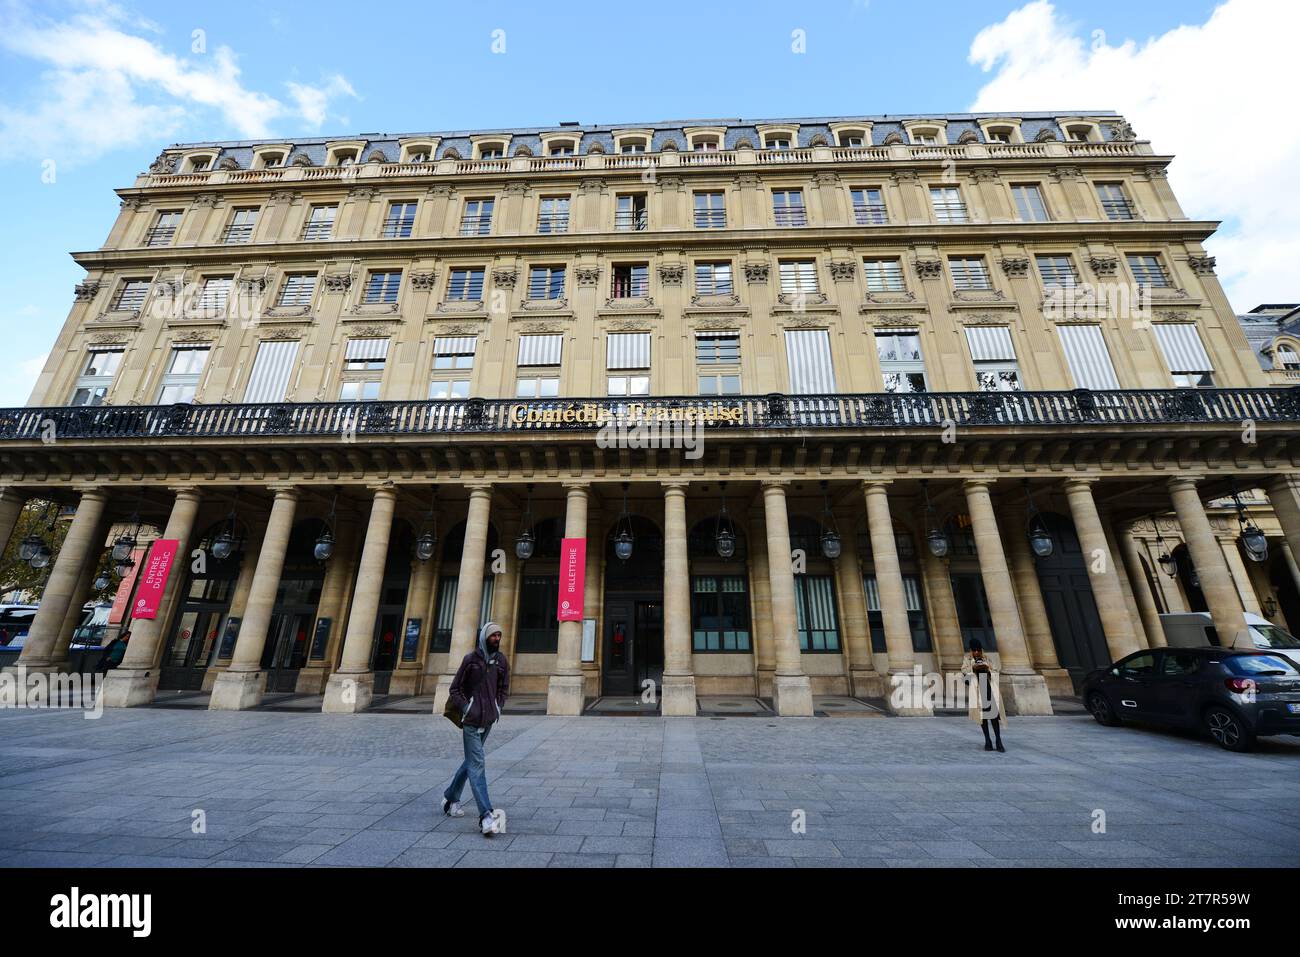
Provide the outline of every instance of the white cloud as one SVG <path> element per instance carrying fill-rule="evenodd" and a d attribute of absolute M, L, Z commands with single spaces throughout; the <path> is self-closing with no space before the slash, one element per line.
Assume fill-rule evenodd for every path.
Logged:
<path fill-rule="evenodd" d="M 73 166 L 81 155 L 169 136 L 197 114 L 212 111 L 242 138 L 269 137 L 274 122 L 297 118 L 317 130 L 325 119 L 331 99 L 356 94 L 343 76 L 335 75 L 319 86 L 291 83 L 291 104 L 244 85 L 237 56 L 228 46 L 217 46 L 206 54 L 182 57 L 167 52 L 158 41 L 141 33 L 157 33 L 157 26 L 135 18 L 117 6 L 89 1 L 61 20 L 39 15 L 24 6 L 6 6 L 0 14 L 0 47 L 8 56 L 36 62 L 44 71 L 23 97 L 12 91 L 0 111 L 0 159 L 46 155 Z M 190 37 L 186 35 L 184 50 L 189 53 Z"/>
<path fill-rule="evenodd" d="M 19 360 L 10 365 L 8 374 L 0 379 L 0 408 L 10 408 L 26 405 L 48 358 L 48 352 L 41 355 Z"/>
<path fill-rule="evenodd" d="M 1300 291 L 1295 265 L 1300 259 L 1300 235 L 1290 220 L 1300 205 L 1300 182 L 1292 172 L 1300 162 L 1300 127 L 1293 120 L 1288 91 L 1294 88 L 1294 37 L 1300 34 L 1300 4 L 1260 0 L 1226 0 L 1200 25 L 1182 25 L 1140 43 L 1131 39 L 1112 45 L 1099 30 L 1083 36 L 1086 24 L 1068 23 L 1047 0 L 1035 0 L 981 31 L 972 41 L 969 60 L 993 75 L 972 103 L 971 111 L 1114 109 L 1125 115 L 1157 153 L 1175 155 L 1170 171 L 1171 184 L 1189 218 L 1226 220 L 1222 229 L 1205 245 L 1218 259 L 1218 271 L 1235 309 L 1244 311 L 1263 301 L 1295 301 Z"/>

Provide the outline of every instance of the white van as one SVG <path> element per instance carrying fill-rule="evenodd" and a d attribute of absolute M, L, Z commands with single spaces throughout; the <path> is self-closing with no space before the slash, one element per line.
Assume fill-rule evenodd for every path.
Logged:
<path fill-rule="evenodd" d="M 1208 612 L 1161 614 L 1160 618 L 1168 647 L 1194 647 L 1221 646 L 1220 641 Z M 1246 612 L 1245 617 L 1249 632 L 1250 646 L 1245 645 L 1244 637 L 1234 647 L 1248 647 L 1280 653 L 1300 667 L 1300 641 L 1278 626 L 1257 615 Z"/>

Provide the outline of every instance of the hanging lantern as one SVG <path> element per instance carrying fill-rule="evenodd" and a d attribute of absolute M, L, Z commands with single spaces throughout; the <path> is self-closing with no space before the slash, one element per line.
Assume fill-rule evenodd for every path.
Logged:
<path fill-rule="evenodd" d="M 533 536 L 529 530 L 525 528 L 518 537 L 515 544 L 515 552 L 518 559 L 522 561 L 526 561 L 532 558 L 535 550 L 535 541 Z"/>
<path fill-rule="evenodd" d="M 234 536 L 229 529 L 225 529 L 212 542 L 210 550 L 213 557 L 218 561 L 223 561 L 230 557 L 234 549 L 235 544 L 235 540 Z"/>
<path fill-rule="evenodd" d="M 935 557 L 942 558 L 946 556 L 950 549 L 950 542 L 948 537 L 944 531 L 938 527 L 933 527 L 928 532 L 926 536 L 927 544 L 928 548 Z"/>
<path fill-rule="evenodd" d="M 52 551 L 48 544 L 42 541 L 29 561 L 30 567 L 37 570 L 42 569 L 48 566 L 52 558 Z"/>
<path fill-rule="evenodd" d="M 106 571 L 101 571 L 95 579 L 92 586 L 96 592 L 101 592 L 109 587 L 111 583 L 111 579 L 109 575 Z"/>
<path fill-rule="evenodd" d="M 615 539 L 615 553 L 618 558 L 623 561 L 630 559 L 633 553 L 633 537 L 628 531 L 624 530 L 619 533 Z"/>
<path fill-rule="evenodd" d="M 829 503 L 828 482 L 824 480 L 820 483 L 823 492 L 824 502 L 823 514 L 825 519 L 823 533 L 820 540 L 821 550 L 824 557 L 831 560 L 837 559 L 841 555 L 842 549 L 842 543 L 835 524 L 834 516 Z"/>
<path fill-rule="evenodd" d="M 1268 554 L 1267 538 L 1261 530 L 1252 523 L 1243 528 L 1241 538 L 1249 559 L 1260 564 L 1267 560 Z"/>
<path fill-rule="evenodd" d="M 22 539 L 18 552 L 19 559 L 24 562 L 30 562 L 42 545 L 44 545 L 44 539 L 40 536 L 35 534 L 31 534 Z"/>
<path fill-rule="evenodd" d="M 112 548 L 111 557 L 116 562 L 120 562 L 131 557 L 133 551 L 136 545 L 136 540 L 132 535 L 124 534 L 116 539 Z"/>
<path fill-rule="evenodd" d="M 821 551 L 825 558 L 833 560 L 840 556 L 842 550 L 842 546 L 840 538 L 835 532 L 827 530 L 821 538 Z"/>
<path fill-rule="evenodd" d="M 431 559 L 435 553 L 436 545 L 436 539 L 431 532 L 425 532 L 416 540 L 416 556 L 419 561 L 425 562 Z"/>
<path fill-rule="evenodd" d="M 322 531 L 315 544 L 313 551 L 315 559 L 319 562 L 326 562 L 332 557 L 334 546 L 334 538 L 327 526 Z"/>
<path fill-rule="evenodd" d="M 119 578 L 125 578 L 129 576 L 135 565 L 135 560 L 128 556 L 125 560 L 117 562 L 115 566 L 115 571 Z"/>
<path fill-rule="evenodd" d="M 1176 561 L 1170 553 L 1164 551 L 1158 556 L 1157 561 L 1163 572 L 1172 578 L 1177 578 L 1177 568 Z"/>
<path fill-rule="evenodd" d="M 715 548 L 717 555 L 725 560 L 734 557 L 736 549 L 736 539 L 728 513 L 726 504 L 725 493 L 726 482 L 722 482 L 720 486 L 722 498 L 721 508 L 715 528 Z"/>
<path fill-rule="evenodd" d="M 1027 529 L 1028 540 L 1034 555 L 1039 558 L 1048 558 L 1054 553 L 1054 541 L 1042 517 L 1033 502 L 1028 478 L 1023 483 L 1028 503 L 1029 515 Z"/>

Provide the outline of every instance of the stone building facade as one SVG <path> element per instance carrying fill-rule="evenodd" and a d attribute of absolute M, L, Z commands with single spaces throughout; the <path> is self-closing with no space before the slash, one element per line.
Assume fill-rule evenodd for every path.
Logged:
<path fill-rule="evenodd" d="M 892 675 L 954 671 L 972 637 L 996 651 L 1010 708 L 1041 714 L 1089 668 L 1162 640 L 1141 524 L 1172 513 L 1219 634 L 1240 632 L 1248 608 L 1236 538 L 1204 503 L 1263 488 L 1274 548 L 1300 549 L 1296 390 L 1260 368 L 1202 247 L 1217 223 L 1187 219 L 1170 189 L 1162 156 L 1117 114 L 1036 114 L 726 120 L 173 146 L 120 194 L 121 212 L 104 246 L 73 255 L 86 271 L 28 408 L 0 410 L 0 536 L 7 537 L 23 500 L 45 496 L 78 508 L 19 663 L 50 670 L 66 659 L 70 620 L 112 540 L 179 542 L 157 618 L 133 620 L 130 649 L 104 690 L 110 706 L 147 704 L 159 688 L 208 688 L 211 708 L 251 708 L 271 689 L 322 695 L 326 711 L 362 711 L 376 693 L 433 695 L 440 710 L 454 668 L 487 617 L 503 623 L 515 690 L 546 695 L 550 713 L 577 714 L 592 697 L 658 690 L 664 714 L 695 714 L 699 696 L 767 697 L 780 714 L 812 714 L 814 694 L 888 697 Z M 556 621 L 565 539 L 585 542 L 582 620 Z"/>

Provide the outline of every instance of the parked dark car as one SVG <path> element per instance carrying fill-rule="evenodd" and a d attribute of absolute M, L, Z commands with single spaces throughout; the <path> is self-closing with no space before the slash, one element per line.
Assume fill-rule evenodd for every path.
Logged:
<path fill-rule="evenodd" d="M 1217 743 L 1230 751 L 1250 751 L 1257 736 L 1281 734 L 1300 735 L 1300 671 L 1287 657 L 1274 653 L 1209 647 L 1201 648 L 1165 648 L 1136 652 L 1107 667 L 1087 674 L 1080 695 L 1098 723 L 1111 727 L 1127 721 L 1167 725 L 1204 731 Z"/>

